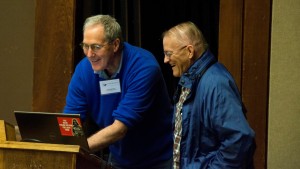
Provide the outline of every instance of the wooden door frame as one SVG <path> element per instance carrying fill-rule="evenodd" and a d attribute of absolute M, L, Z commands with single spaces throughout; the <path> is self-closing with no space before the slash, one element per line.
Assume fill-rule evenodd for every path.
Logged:
<path fill-rule="evenodd" d="M 250 124 L 256 133 L 256 142 L 257 146 L 254 159 L 255 168 L 262 169 L 267 169 L 267 135 L 268 113 L 268 101 L 269 79 L 270 31 L 271 17 L 271 0 L 220 0 L 219 36 L 219 46 L 218 50 L 219 56 L 218 55 L 219 61 L 225 65 L 233 75 L 239 87 L 242 97 L 242 98 L 247 110 L 247 117 Z"/>
<path fill-rule="evenodd" d="M 63 1 L 59 0 L 52 0 L 50 1 L 36 1 L 35 16 L 35 31 L 34 54 L 33 91 L 32 110 L 35 111 L 58 112 L 62 112 L 65 101 L 68 85 L 72 75 L 74 67 L 74 62 L 75 22 L 75 18 L 76 0 L 67 0 Z"/>

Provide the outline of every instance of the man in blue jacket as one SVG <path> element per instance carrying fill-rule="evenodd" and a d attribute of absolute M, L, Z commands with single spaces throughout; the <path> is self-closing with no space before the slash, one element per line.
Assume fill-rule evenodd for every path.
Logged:
<path fill-rule="evenodd" d="M 76 68 L 69 85 L 64 112 L 81 114 L 83 121 L 89 114 L 100 129 L 88 138 L 89 148 L 95 152 L 104 148 L 109 147 L 111 157 L 110 161 L 115 168 L 146 169 L 166 169 L 172 167 L 172 108 L 165 83 L 159 65 L 154 57 L 149 51 L 129 44 L 123 41 L 121 27 L 114 18 L 108 15 L 96 15 L 86 19 L 83 28 L 83 42 L 80 44 L 86 57 L 82 59 Z"/>
<path fill-rule="evenodd" d="M 255 147 L 254 136 L 256 135 L 249 125 L 245 117 L 243 110 L 243 106 L 238 89 L 233 78 L 223 65 L 217 61 L 217 60 L 209 50 L 206 42 L 200 30 L 191 22 L 185 22 L 175 26 L 163 33 L 164 63 L 169 64 L 172 68 L 173 76 L 180 77 L 178 85 L 177 92 L 174 97 L 175 106 L 174 113 L 174 132 L 173 169 L 244 169 L 253 167 L 253 154 Z"/>

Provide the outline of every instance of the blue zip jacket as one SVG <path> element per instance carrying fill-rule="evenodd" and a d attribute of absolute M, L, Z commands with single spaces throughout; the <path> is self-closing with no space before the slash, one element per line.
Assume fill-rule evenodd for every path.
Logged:
<path fill-rule="evenodd" d="M 98 74 L 95 74 L 87 58 L 83 58 L 81 62 L 78 64 L 70 82 L 66 99 L 66 105 L 64 109 L 64 113 L 76 113 L 81 115 L 84 121 L 88 112 L 101 129 L 111 124 L 116 119 L 123 122 L 129 129 L 124 138 L 109 146 L 110 151 L 117 163 L 125 168 L 145 168 L 150 167 L 161 161 L 172 159 L 172 107 L 163 76 L 161 72 L 160 67 L 155 58 L 151 53 L 143 49 L 124 43 L 122 58 L 122 63 L 120 71 L 114 79 L 120 79 L 121 93 L 101 95 L 99 82 L 105 80 L 100 78 Z"/>
<path fill-rule="evenodd" d="M 223 65 L 219 63 L 208 49 L 189 69 L 180 79 L 178 89 L 181 89 L 182 86 L 192 90 L 183 104 L 182 113 L 182 138 L 180 146 L 181 154 L 180 162 L 181 164 L 181 169 L 236 169 L 253 168 L 252 160 L 255 147 L 254 137 L 255 133 L 250 127 L 244 115 L 242 101 L 237 87 L 233 78 Z M 180 93 L 179 91 L 173 98 L 177 104 Z M 202 77 L 203 70 L 206 70 Z"/>

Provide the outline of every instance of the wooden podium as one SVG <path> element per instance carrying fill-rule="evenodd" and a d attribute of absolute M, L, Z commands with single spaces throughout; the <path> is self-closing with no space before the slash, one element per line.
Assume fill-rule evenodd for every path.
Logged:
<path fill-rule="evenodd" d="M 109 168 L 103 160 L 86 152 L 77 145 L 68 145 L 56 144 L 38 143 L 24 142 L 16 141 L 15 127 L 12 125 L 0 119 L 0 169 L 107 169 Z"/>

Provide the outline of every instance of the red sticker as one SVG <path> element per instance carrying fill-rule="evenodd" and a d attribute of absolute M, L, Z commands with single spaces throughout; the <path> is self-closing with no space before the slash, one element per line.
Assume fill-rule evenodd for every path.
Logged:
<path fill-rule="evenodd" d="M 58 122 L 60 130 L 62 136 L 82 136 L 83 134 L 82 126 L 81 125 L 80 118 L 64 117 L 57 117 Z"/>

